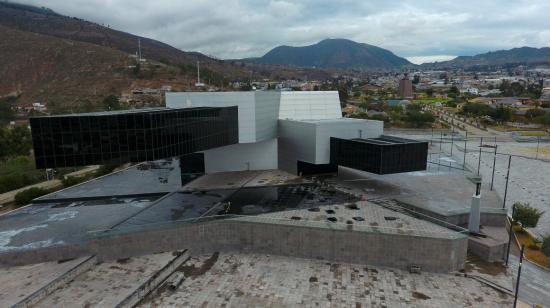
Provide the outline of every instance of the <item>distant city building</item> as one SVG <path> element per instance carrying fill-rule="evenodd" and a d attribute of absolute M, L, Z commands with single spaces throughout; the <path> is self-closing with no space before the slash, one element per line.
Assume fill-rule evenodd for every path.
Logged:
<path fill-rule="evenodd" d="M 399 96 L 406 99 L 410 99 L 414 98 L 414 95 L 412 86 L 412 82 L 408 77 L 406 74 L 402 79 L 399 80 L 399 85 L 398 92 Z"/>

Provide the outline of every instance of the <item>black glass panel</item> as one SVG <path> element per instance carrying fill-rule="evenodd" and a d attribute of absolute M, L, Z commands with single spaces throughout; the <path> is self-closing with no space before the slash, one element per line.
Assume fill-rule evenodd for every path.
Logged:
<path fill-rule="evenodd" d="M 217 147 L 238 143 L 238 123 L 237 106 L 232 107 L 209 107 L 174 109 L 150 109 L 42 117 L 30 118 L 37 168 L 52 168 L 98 164 L 148 161 L 184 155 Z"/>
<path fill-rule="evenodd" d="M 349 139 L 331 138 L 330 143 L 330 160 L 331 164 L 352 168 L 378 174 L 387 174 L 426 170 L 427 165 L 428 143 L 424 142 L 389 136 L 381 136 L 380 138 L 364 139 Z"/>

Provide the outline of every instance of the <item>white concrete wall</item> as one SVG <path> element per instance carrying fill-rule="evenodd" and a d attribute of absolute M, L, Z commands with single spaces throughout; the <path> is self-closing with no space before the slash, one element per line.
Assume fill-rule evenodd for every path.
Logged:
<path fill-rule="evenodd" d="M 234 171 L 278 169 L 277 150 L 277 139 L 274 138 L 269 140 L 253 143 L 245 143 L 226 146 L 204 151 L 205 165 L 205 172 L 208 173 Z"/>
<path fill-rule="evenodd" d="M 256 140 L 260 141 L 275 138 L 277 137 L 277 130 L 280 101 L 280 91 L 255 91 L 255 114 Z"/>
<path fill-rule="evenodd" d="M 278 131 L 278 153 L 279 169 L 295 174 L 297 173 L 297 160 L 314 163 L 315 159 L 315 144 L 316 140 L 315 133 L 315 125 L 310 123 L 290 120 L 279 120 Z"/>
<path fill-rule="evenodd" d="M 281 96 L 279 114 L 279 119 L 309 120 L 322 119 L 335 119 L 342 118 L 342 114 L 339 97 L 337 91 L 291 91 L 287 92 L 281 92 Z"/>

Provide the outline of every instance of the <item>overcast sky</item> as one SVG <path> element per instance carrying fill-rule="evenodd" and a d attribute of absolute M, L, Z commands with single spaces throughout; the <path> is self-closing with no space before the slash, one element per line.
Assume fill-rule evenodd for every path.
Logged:
<path fill-rule="evenodd" d="M 525 46 L 539 47 L 550 46 L 550 0 L 346 0 L 330 1 L 320 0 L 286 1 L 264 0 L 100 0 L 21 0 L 13 1 L 48 7 L 64 15 L 74 16 L 110 26 L 116 29 L 159 40 L 186 51 L 197 51 L 223 59 L 260 56 L 278 45 L 301 46 L 311 44 L 326 38 L 345 38 L 386 48 L 417 63 L 427 60 L 443 60 L 459 55 L 471 55 L 494 50 Z"/>

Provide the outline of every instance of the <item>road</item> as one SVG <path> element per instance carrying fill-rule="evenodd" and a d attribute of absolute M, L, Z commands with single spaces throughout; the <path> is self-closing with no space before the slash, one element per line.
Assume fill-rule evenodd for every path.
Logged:
<path fill-rule="evenodd" d="M 533 305 L 536 304 L 541 304 L 545 307 L 550 306 L 550 271 L 545 270 L 529 262 L 524 261 L 522 265 L 522 270 L 518 298 L 523 301 Z M 514 288 L 517 275 L 519 260 L 519 248 L 515 245 L 511 248 L 510 265 L 514 278 Z"/>

